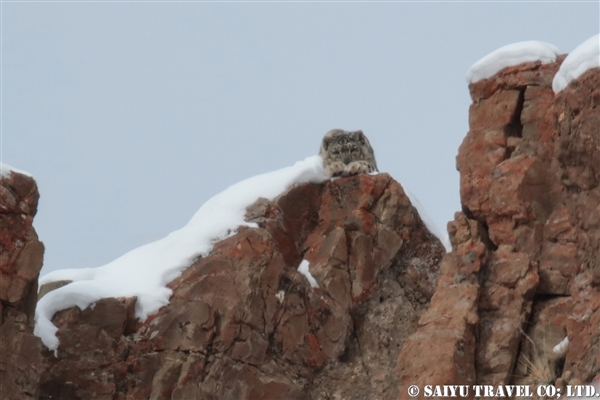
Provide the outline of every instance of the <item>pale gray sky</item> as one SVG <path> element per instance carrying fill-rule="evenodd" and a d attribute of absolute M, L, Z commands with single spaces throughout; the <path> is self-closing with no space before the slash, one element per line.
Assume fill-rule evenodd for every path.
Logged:
<path fill-rule="evenodd" d="M 531 2 L 346 3 L 54 2 L 2 2 L 2 161 L 34 174 L 42 197 L 34 224 L 46 247 L 43 274 L 56 269 L 100 266 L 141 245 L 163 237 L 186 224 L 203 202 L 227 187 L 247 177 L 285 167 L 318 151 L 322 136 L 331 128 L 363 129 L 375 149 L 378 165 L 416 195 L 431 217 L 442 229 L 460 207 L 454 156 L 468 129 L 469 94 L 464 74 L 477 59 L 504 45 L 525 40 L 540 40 L 554 44 L 565 54 L 600 30 L 600 14 L 598 1 L 549 3 Z"/>

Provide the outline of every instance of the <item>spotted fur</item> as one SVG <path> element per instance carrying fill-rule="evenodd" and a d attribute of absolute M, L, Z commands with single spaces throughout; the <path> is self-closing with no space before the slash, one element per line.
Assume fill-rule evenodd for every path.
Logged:
<path fill-rule="evenodd" d="M 372 148 L 367 138 L 361 130 L 353 131 L 347 131 L 339 129 L 335 129 L 330 131 L 324 136 L 319 153 L 323 160 L 324 167 L 330 177 L 341 176 L 347 176 L 378 171 L 373 149 Z"/>

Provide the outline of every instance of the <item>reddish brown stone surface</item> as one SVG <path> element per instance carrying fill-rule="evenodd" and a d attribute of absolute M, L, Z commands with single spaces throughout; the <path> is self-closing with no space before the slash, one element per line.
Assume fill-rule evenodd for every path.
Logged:
<path fill-rule="evenodd" d="M 407 398 L 406 387 L 411 384 L 507 384 L 513 382 L 529 384 L 564 384 L 589 382 L 600 373 L 600 292 L 600 187 L 600 69 L 590 70 L 556 96 L 551 89 L 552 78 L 565 57 L 552 64 L 528 63 L 505 69 L 492 78 L 471 85 L 470 129 L 459 150 L 457 165 L 461 175 L 461 201 L 464 209 L 448 227 L 454 250 L 442 260 L 438 284 L 430 308 L 421 318 L 417 332 L 408 338 L 397 361 L 402 384 L 400 399 Z M 567 335 L 571 341 L 565 356 L 558 355 L 552 350 Z M 548 366 L 550 374 L 536 374 L 540 366 Z"/>
<path fill-rule="evenodd" d="M 6 176 L 0 176 L 0 312 L 1 316 L 0 329 L 0 398 L 13 400 L 28 399 L 37 399 L 39 392 L 38 384 L 42 371 L 41 340 L 33 335 L 34 313 L 37 298 L 37 279 L 41 268 L 44 248 L 31 224 L 36 213 L 39 196 L 35 180 L 25 175 L 11 172 Z"/>
<path fill-rule="evenodd" d="M 439 241 L 428 232 L 399 184 L 384 173 L 375 176 L 363 175 L 294 187 L 272 202 L 260 198 L 248 211 L 246 219 L 258 223 L 259 228 L 241 228 L 237 234 L 216 244 L 211 255 L 198 260 L 170 285 L 173 295 L 169 304 L 143 323 L 136 321 L 133 312 L 136 299 L 103 299 L 84 311 L 74 308 L 57 313 L 52 321 L 59 327 L 58 358 L 46 353 L 46 368 L 41 385 L 41 399 L 332 399 L 389 399 L 398 397 L 397 358 L 405 338 L 415 330 L 418 319 L 426 309 L 436 284 L 439 262 L 444 251 Z M 313 288 L 297 269 L 302 260 L 308 261 L 320 288 Z"/>
<path fill-rule="evenodd" d="M 488 257 L 488 252 L 484 243 L 484 229 L 475 221 L 469 220 L 461 213 L 457 213 L 455 220 L 449 225 L 454 251 L 444 257 L 440 267 L 440 273 L 436 290 L 428 311 L 420 318 L 418 331 L 407 339 L 398 359 L 398 368 L 400 379 L 403 384 L 399 399 L 408 398 L 406 391 L 409 384 L 416 384 L 422 389 L 426 385 L 472 385 L 476 383 L 474 362 L 475 344 L 477 337 L 477 302 L 480 292 L 478 273 Z"/>

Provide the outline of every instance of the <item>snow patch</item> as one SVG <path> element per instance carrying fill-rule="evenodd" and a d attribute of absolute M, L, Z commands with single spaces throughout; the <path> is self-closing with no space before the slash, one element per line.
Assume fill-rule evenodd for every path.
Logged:
<path fill-rule="evenodd" d="M 553 352 L 561 356 L 565 355 L 569 344 L 569 340 L 567 336 L 564 339 L 553 348 Z"/>
<path fill-rule="evenodd" d="M 285 292 L 282 290 L 280 290 L 275 296 L 278 300 L 279 303 L 283 303 L 285 296 Z"/>
<path fill-rule="evenodd" d="M 83 310 L 102 298 L 138 296 L 135 312 L 137 317 L 143 320 L 167 304 L 173 291 L 165 286 L 178 276 L 200 256 L 205 256 L 212 250 L 214 243 L 234 234 L 239 226 L 258 226 L 244 221 L 245 209 L 260 197 L 271 200 L 293 185 L 308 182 L 321 182 L 327 179 L 320 156 L 312 156 L 289 167 L 247 179 L 232 186 L 208 200 L 196 213 L 187 225 L 164 238 L 137 248 L 106 265 L 96 268 L 56 270 L 39 279 L 39 284 L 68 279 L 74 282 L 48 293 L 38 302 L 35 315 L 36 322 L 34 334 L 40 337 L 45 346 L 56 352 L 60 341 L 56 336 L 57 329 L 50 320 L 57 311 L 76 306 Z"/>
<path fill-rule="evenodd" d="M 312 275 L 309 270 L 309 265 L 310 265 L 309 261 L 305 260 L 303 260 L 300 264 L 297 270 L 299 272 L 306 277 L 310 284 L 312 288 L 319 288 L 319 286 L 315 279 Z"/>
<path fill-rule="evenodd" d="M 470 67 L 466 76 L 468 83 L 474 83 L 483 79 L 488 79 L 506 67 L 515 66 L 525 62 L 541 61 L 544 64 L 556 61 L 557 56 L 560 52 L 558 48 L 551 44 L 539 41 L 525 41 L 504 46 L 496 50 L 482 58 Z"/>
<path fill-rule="evenodd" d="M 561 65 L 553 80 L 552 87 L 555 93 L 562 91 L 572 80 L 576 79 L 588 70 L 594 68 L 600 67 L 600 33 L 590 38 L 581 44 L 570 53 L 565 59 Z"/>
<path fill-rule="evenodd" d="M 29 173 L 24 171 L 13 167 L 5 163 L 1 162 L 0 163 L 0 177 L 9 177 L 12 172 L 19 173 L 30 177 L 34 177 Z"/>

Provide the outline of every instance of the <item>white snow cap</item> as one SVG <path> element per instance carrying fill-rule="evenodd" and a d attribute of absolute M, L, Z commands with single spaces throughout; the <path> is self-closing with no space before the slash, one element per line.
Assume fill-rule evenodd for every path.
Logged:
<path fill-rule="evenodd" d="M 62 280 L 72 280 L 72 283 L 50 292 L 38 302 L 35 314 L 36 323 L 34 333 L 41 338 L 45 346 L 56 352 L 60 341 L 56 336 L 57 329 L 50 320 L 57 311 L 76 306 L 82 310 L 104 297 L 137 297 L 136 316 L 143 320 L 167 304 L 173 291 L 165 286 L 182 273 L 199 256 L 206 256 L 212 249 L 214 243 L 233 234 L 239 226 L 257 226 L 244 220 L 247 207 L 261 197 L 271 200 L 293 185 L 308 182 L 320 182 L 327 179 L 320 156 L 312 156 L 289 167 L 250 178 L 236 184 L 208 200 L 196 213 L 187 225 L 164 238 L 135 249 L 108 264 L 97 268 L 69 269 L 54 271 L 41 278 L 39 284 Z"/>
<path fill-rule="evenodd" d="M 576 79 L 588 70 L 594 68 L 600 67 L 600 33 L 590 38 L 581 44 L 571 52 L 570 52 L 561 65 L 553 80 L 552 87 L 554 92 L 557 93 L 561 91 L 568 85 L 571 80 Z"/>
<path fill-rule="evenodd" d="M 474 83 L 483 79 L 488 79 L 506 67 L 515 66 L 525 62 L 541 61 L 544 64 L 556 61 L 557 55 L 561 53 L 558 48 L 551 44 L 539 41 L 525 41 L 504 46 L 487 55 L 472 65 L 468 71 L 466 76 L 468 83 Z"/>
<path fill-rule="evenodd" d="M 11 172 L 19 173 L 27 176 L 32 177 L 33 176 L 29 173 L 13 167 L 5 163 L 1 162 L 0 163 L 0 177 L 9 177 Z"/>

